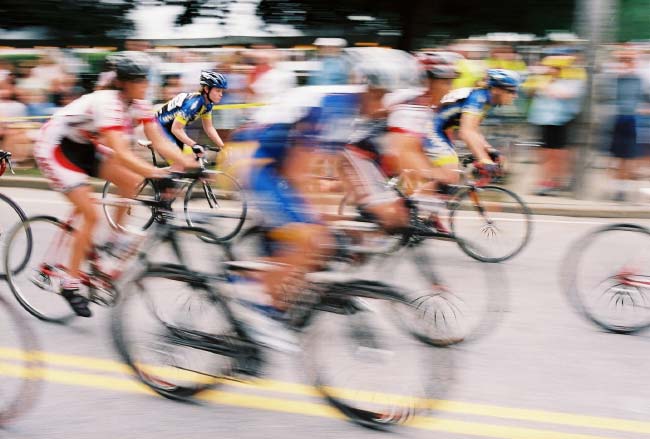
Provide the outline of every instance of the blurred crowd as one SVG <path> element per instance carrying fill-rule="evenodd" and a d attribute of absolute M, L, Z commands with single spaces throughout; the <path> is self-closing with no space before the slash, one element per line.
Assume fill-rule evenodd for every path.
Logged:
<path fill-rule="evenodd" d="M 536 159 L 540 169 L 533 193 L 540 195 L 561 194 L 572 189 L 575 164 L 574 147 L 585 142 L 586 136 L 578 127 L 589 95 L 592 113 L 596 119 L 598 152 L 610 157 L 614 191 L 609 195 L 616 200 L 624 200 L 631 181 L 646 176 L 650 159 L 650 44 L 625 44 L 603 47 L 599 50 L 592 89 L 590 93 L 584 54 L 579 44 L 557 44 L 522 48 L 512 44 L 499 43 L 481 44 L 469 40 L 440 47 L 423 49 L 414 55 L 436 52 L 461 74 L 453 83 L 454 88 L 481 86 L 487 68 L 501 68 L 520 72 L 525 81 L 514 106 L 495 109 L 492 117 L 496 124 L 505 125 L 518 136 L 537 143 Z M 350 80 L 349 66 L 342 54 L 347 42 L 340 38 L 318 38 L 312 46 L 279 49 L 269 46 L 204 49 L 155 48 L 145 41 L 127 41 L 126 50 L 145 50 L 156 60 L 148 95 L 152 102 L 162 104 L 179 93 L 197 91 L 200 70 L 215 68 L 227 76 L 229 85 L 221 104 L 231 107 L 214 113 L 214 125 L 226 140 L 229 132 L 244 123 L 251 110 L 237 104 L 266 102 L 298 85 L 345 84 Z M 0 148 L 12 151 L 17 162 L 30 163 L 31 147 L 37 129 L 52 113 L 84 93 L 102 86 L 109 79 L 103 59 L 110 51 L 67 50 L 55 48 L 30 50 L 29 56 L 16 55 L 11 49 L 0 49 Z"/>

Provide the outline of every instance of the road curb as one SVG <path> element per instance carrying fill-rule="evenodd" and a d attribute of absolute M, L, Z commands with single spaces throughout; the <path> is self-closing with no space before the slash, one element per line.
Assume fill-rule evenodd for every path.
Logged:
<path fill-rule="evenodd" d="M 527 203 L 534 215 L 562 216 L 573 217 L 619 218 L 650 219 L 650 208 L 645 206 L 635 206 L 615 205 L 599 206 L 596 204 L 593 206 L 579 206 L 567 204 L 566 205 L 550 203 L 528 202 Z M 0 181 L 0 187 L 7 187 L 22 188 L 46 190 L 50 189 L 46 179 L 37 177 L 13 176 L 4 176 Z M 320 195 L 313 200 L 324 204 L 331 205 L 338 204 L 340 199 L 340 195 Z M 95 192 L 101 192 L 104 185 L 104 181 L 92 179 L 90 184 Z M 505 212 L 509 211 L 506 207 Z"/>

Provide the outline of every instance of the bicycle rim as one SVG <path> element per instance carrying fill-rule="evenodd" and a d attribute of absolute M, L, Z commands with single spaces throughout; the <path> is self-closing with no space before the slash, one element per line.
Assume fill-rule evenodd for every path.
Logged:
<path fill-rule="evenodd" d="M 2 398 L 0 398 L 0 425 L 6 425 L 25 413 L 35 402 L 41 389 L 42 365 L 38 356 L 39 347 L 37 337 L 25 320 L 8 302 L 0 297 L 0 324 L 2 328 L 0 333 L 0 373 L 3 378 L 0 384 Z"/>
<path fill-rule="evenodd" d="M 154 268 L 124 286 L 122 299 L 114 310 L 112 321 L 112 332 L 115 345 L 122 358 L 133 370 L 142 382 L 161 395 L 173 399 L 185 399 L 218 384 L 222 376 L 228 375 L 234 366 L 234 358 L 205 351 L 191 346 L 203 335 L 208 334 L 223 341 L 224 345 L 235 338 L 235 327 L 229 310 L 210 288 L 196 279 L 192 273 L 177 269 Z"/>
<path fill-rule="evenodd" d="M 191 183 L 187 190 L 184 201 L 184 209 L 186 221 L 189 226 L 199 226 L 207 228 L 221 241 L 226 241 L 231 239 L 239 233 L 245 221 L 247 213 L 247 201 L 241 186 L 235 178 L 225 173 L 217 173 L 208 180 L 196 180 Z M 206 242 L 209 242 L 209 238 L 205 237 Z"/>
<path fill-rule="evenodd" d="M 127 229 L 145 230 L 150 227 L 154 220 L 154 208 L 143 205 L 138 205 L 118 206 L 107 204 L 103 204 L 102 209 L 109 225 L 114 229 Z M 159 199 L 159 194 L 153 182 L 147 179 L 143 181 L 137 191 L 137 196 L 147 196 Z M 119 193 L 117 187 L 112 183 L 107 181 L 104 186 L 102 193 L 102 198 L 106 201 L 110 201 L 111 198 L 123 198 Z M 124 217 L 123 225 L 119 226 L 114 219 L 118 208 L 122 208 L 126 210 Z"/>
<path fill-rule="evenodd" d="M 650 326 L 650 267 L 650 231 L 643 227 L 631 224 L 615 224 L 597 229 L 581 239 L 571 248 L 563 265 L 564 269 L 563 278 L 567 296 L 574 309 L 591 322 L 608 331 L 620 333 L 634 333 Z"/>
<path fill-rule="evenodd" d="M 383 285 L 378 292 L 375 284 L 368 289 L 363 284 L 331 284 L 323 296 L 323 300 L 314 310 L 303 333 L 304 357 L 306 368 L 317 389 L 330 404 L 351 420 L 365 427 L 381 429 L 394 425 L 407 423 L 414 417 L 435 408 L 435 400 L 443 396 L 451 382 L 451 350 L 435 349 L 425 346 L 405 331 L 396 312 L 396 307 L 400 307 L 400 313 L 418 320 L 418 313 L 403 297 Z"/>
<path fill-rule="evenodd" d="M 530 210 L 520 197 L 507 189 L 497 186 L 485 186 L 474 190 L 467 190 L 462 192 L 451 201 L 450 222 L 451 230 L 455 237 L 460 248 L 469 256 L 482 262 L 500 262 L 510 259 L 523 250 L 530 238 L 532 231 L 532 216 Z"/>
<path fill-rule="evenodd" d="M 0 211 L 2 214 L 0 217 L 0 255 L 4 255 L 6 251 L 6 245 L 11 229 L 17 224 L 25 221 L 26 217 L 24 212 L 12 199 L 1 193 L 0 194 Z M 14 269 L 18 271 L 22 270 L 27 262 L 28 258 L 28 253 L 25 253 L 25 258 L 21 261 L 15 261 Z M 28 244 L 31 245 L 31 240 L 32 238 L 30 229 L 25 229 L 26 236 L 29 240 Z M 6 275 L 3 268 L 0 269 L 0 279 L 6 279 Z"/>
<path fill-rule="evenodd" d="M 46 216 L 37 216 L 29 218 L 23 223 L 16 226 L 10 233 L 4 260 L 4 267 L 7 274 L 7 281 L 14 295 L 20 304 L 29 312 L 36 317 L 42 320 L 55 323 L 65 323 L 75 316 L 68 304 L 60 295 L 60 282 L 64 273 L 63 261 L 67 262 L 72 229 L 55 218 Z M 16 266 L 23 266 L 22 270 L 16 270 Z M 22 263 L 26 258 L 27 264 Z"/>

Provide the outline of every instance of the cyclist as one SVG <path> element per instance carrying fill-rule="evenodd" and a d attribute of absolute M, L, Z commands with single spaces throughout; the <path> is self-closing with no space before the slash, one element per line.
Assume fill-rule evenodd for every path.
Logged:
<path fill-rule="evenodd" d="M 432 157 L 435 165 L 456 171 L 458 167 L 458 158 L 452 141 L 448 134 L 451 131 L 457 131 L 459 139 L 464 141 L 478 162 L 479 167 L 483 168 L 488 172 L 495 172 L 498 168 L 494 161 L 498 156 L 498 152 L 487 141 L 481 132 L 480 127 L 481 122 L 491 109 L 496 106 L 511 104 L 516 97 L 521 80 L 520 75 L 513 71 L 501 69 L 491 69 L 487 71 L 485 87 L 474 88 L 463 88 L 454 90 L 445 96 L 437 109 L 434 121 L 434 142 L 429 152 Z"/>
<path fill-rule="evenodd" d="M 88 185 L 88 176 L 98 177 L 112 182 L 117 186 L 122 196 L 133 197 L 143 178 L 157 178 L 166 176 L 168 171 L 157 168 L 137 158 L 130 150 L 134 127 L 143 123 L 145 134 L 161 154 L 174 159 L 178 168 L 184 163 L 191 167 L 193 161 L 182 155 L 167 139 L 153 116 L 151 105 L 144 98 L 148 86 L 149 58 L 145 53 L 127 51 L 112 55 L 110 60 L 115 73 L 112 89 L 100 90 L 82 96 L 61 109 L 41 129 L 33 151 L 39 167 L 48 180 L 52 188 L 63 193 L 74 206 L 75 213 L 81 215 L 82 221 L 74 235 L 70 259 L 66 274 L 61 283 L 61 293 L 78 316 L 91 317 L 88 300 L 80 294 L 80 267 L 91 244 L 95 225 L 99 218 L 91 199 L 91 189 Z"/>
<path fill-rule="evenodd" d="M 195 154 L 202 155 L 205 148 L 189 137 L 185 130 L 186 125 L 200 117 L 204 132 L 219 149 L 223 148 L 224 143 L 212 123 L 212 114 L 213 106 L 221 100 L 224 92 L 228 85 L 226 77 L 222 74 L 215 71 L 206 70 L 201 72 L 200 79 L 201 90 L 196 93 L 180 93 L 161 107 L 156 113 L 156 117 L 165 132 L 178 146 L 182 150 L 185 145 L 189 146 Z"/>
<path fill-rule="evenodd" d="M 419 194 L 432 192 L 438 182 L 450 184 L 456 182 L 458 172 L 440 166 L 435 160 L 431 163 L 426 157 L 426 153 L 432 150 L 435 140 L 433 129 L 434 111 L 440 104 L 441 99 L 451 90 L 453 80 L 458 77 L 458 73 L 453 66 L 440 56 L 435 54 L 420 55 L 419 60 L 426 73 L 425 90 L 415 89 L 401 90 L 386 97 L 385 101 L 390 113 L 388 120 L 389 132 L 409 135 L 410 141 L 399 144 L 389 142 L 394 155 L 399 158 L 401 168 L 419 172 L 415 182 L 410 183 Z"/>
<path fill-rule="evenodd" d="M 318 213 L 310 204 L 304 190 L 310 178 L 309 166 L 322 149 L 338 152 L 347 144 L 340 160 L 344 179 L 355 192 L 360 203 L 376 216 L 385 227 L 393 229 L 406 226 L 408 219 L 406 208 L 396 194 L 385 187 L 385 178 L 377 168 L 376 162 L 381 154 L 381 136 L 386 135 L 386 115 L 382 100 L 387 91 L 398 87 L 405 73 L 417 76 L 417 68 L 405 72 L 404 61 L 413 61 L 406 53 L 387 49 L 369 48 L 345 51 L 352 60 L 356 77 L 363 84 L 353 85 L 299 87 L 284 95 L 282 101 L 268 106 L 258 111 L 255 116 L 259 146 L 254 155 L 255 164 L 250 176 L 252 196 L 270 230 L 269 236 L 277 243 L 273 261 L 282 263 L 278 268 L 265 274 L 262 280 L 273 301 L 272 313 L 281 312 L 286 305 L 284 295 L 291 280 L 300 280 L 303 274 L 318 267 L 327 255 L 323 247 L 331 238 Z M 392 61 L 383 58 L 392 54 Z"/>

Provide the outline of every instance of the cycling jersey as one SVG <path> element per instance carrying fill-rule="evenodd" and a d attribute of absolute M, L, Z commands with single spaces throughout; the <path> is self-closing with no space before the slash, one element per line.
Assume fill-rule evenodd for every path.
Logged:
<path fill-rule="evenodd" d="M 52 117 L 41 129 L 33 151 L 39 167 L 50 181 L 50 185 L 56 190 L 65 192 L 87 183 L 87 176 L 98 176 L 99 166 L 104 157 L 111 153 L 111 149 L 97 143 L 99 136 L 106 131 L 118 130 L 132 137 L 135 127 L 141 123 L 146 123 L 154 120 L 152 108 L 148 101 L 134 100 L 128 106 L 123 103 L 117 90 L 102 90 L 85 95 L 77 99 L 55 113 Z"/>
<path fill-rule="evenodd" d="M 444 131 L 448 129 L 457 129 L 460 124 L 460 120 L 463 113 L 469 113 L 477 115 L 483 118 L 488 114 L 492 107 L 490 103 L 490 93 L 488 89 L 482 88 L 460 88 L 449 93 L 442 98 L 440 106 L 437 110 L 434 124 L 437 131 Z"/>
<path fill-rule="evenodd" d="M 385 192 L 385 178 L 374 163 L 382 148 L 378 137 L 386 132 L 385 120 L 359 118 L 360 97 L 366 88 L 357 86 L 310 86 L 295 89 L 284 95 L 282 101 L 259 110 L 254 118 L 257 128 L 259 146 L 253 158 L 264 160 L 265 164 L 254 169 L 250 179 L 254 199 L 269 226 L 278 227 L 294 222 L 312 223 L 317 216 L 312 213 L 308 204 L 281 174 L 282 166 L 294 146 L 317 148 L 324 151 L 342 152 L 354 175 L 352 181 L 359 181 L 359 185 L 369 182 L 370 192 L 374 194 L 380 191 Z"/>
<path fill-rule="evenodd" d="M 389 110 L 388 125 L 388 131 L 408 134 L 421 138 L 422 147 L 434 166 L 444 166 L 449 164 L 453 165 L 458 163 L 457 156 L 452 145 L 440 138 L 433 126 L 436 115 L 434 108 L 427 104 L 429 100 L 425 92 L 416 90 L 395 92 L 387 96 L 384 101 Z"/>
<path fill-rule="evenodd" d="M 183 142 L 177 139 L 172 133 L 172 124 L 177 120 L 185 125 L 199 118 L 211 120 L 212 117 L 213 103 L 208 100 L 200 93 L 180 93 L 161 107 L 156 113 L 156 117 L 165 131 L 172 140 L 174 140 L 179 147 L 183 147 Z"/>
<path fill-rule="evenodd" d="M 447 130 L 458 130 L 462 114 L 467 113 L 478 115 L 479 117 L 484 118 L 492 108 L 490 101 L 490 93 L 488 89 L 482 88 L 460 88 L 453 91 L 444 96 L 439 107 L 435 113 L 432 146 L 430 151 L 436 165 L 456 164 L 458 162 L 453 142 L 446 133 Z"/>
<path fill-rule="evenodd" d="M 255 159 L 270 159 L 273 167 L 281 167 L 291 148 L 297 145 L 332 150 L 337 150 L 347 143 L 352 133 L 359 106 L 359 98 L 363 88 L 356 86 L 310 86 L 297 88 L 285 94 L 280 102 L 271 104 L 259 110 L 252 119 L 257 126 L 259 146 L 254 155 Z"/>

